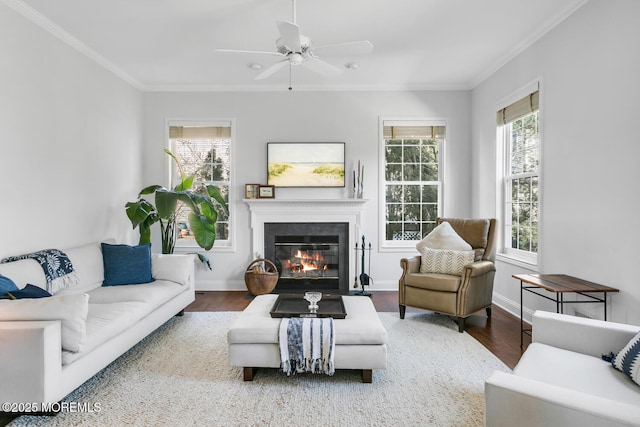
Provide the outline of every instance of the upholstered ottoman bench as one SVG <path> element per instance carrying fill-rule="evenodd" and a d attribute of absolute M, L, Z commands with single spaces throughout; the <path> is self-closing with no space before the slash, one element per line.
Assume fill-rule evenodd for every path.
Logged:
<path fill-rule="evenodd" d="M 386 369 L 386 350 L 387 334 L 370 298 L 362 296 L 344 296 L 343 301 L 347 318 L 334 320 L 334 337 L 335 341 L 334 362 L 335 369 L 356 369 L 362 371 L 362 382 L 372 383 L 372 369 Z M 269 294 L 256 297 L 230 327 L 227 337 L 229 348 L 229 366 L 244 367 L 244 381 L 252 381 L 256 368 L 279 368 L 281 364 L 279 345 L 279 328 L 281 319 L 270 317 L 270 311 L 277 299 L 278 295 Z"/>

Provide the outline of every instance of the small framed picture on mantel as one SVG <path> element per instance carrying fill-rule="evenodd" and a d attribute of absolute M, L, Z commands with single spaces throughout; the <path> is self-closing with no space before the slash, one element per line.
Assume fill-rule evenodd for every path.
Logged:
<path fill-rule="evenodd" d="M 259 188 L 258 197 L 261 198 L 275 198 L 275 187 L 272 185 L 260 185 Z"/>
<path fill-rule="evenodd" d="M 259 197 L 259 190 L 260 184 L 245 184 L 245 198 L 248 199 L 255 199 Z"/>

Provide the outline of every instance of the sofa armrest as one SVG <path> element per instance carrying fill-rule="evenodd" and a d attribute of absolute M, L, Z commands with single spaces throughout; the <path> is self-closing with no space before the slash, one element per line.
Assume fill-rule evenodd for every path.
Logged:
<path fill-rule="evenodd" d="M 12 403 L 36 403 L 56 401 L 57 390 L 61 382 L 61 321 L 0 321 L 0 385 L 0 401 Z"/>
<path fill-rule="evenodd" d="M 640 407 L 560 387 L 502 372 L 496 371 L 485 381 L 485 423 L 487 427 L 517 426 L 521 427 L 534 426 L 561 426 L 565 427 L 606 426 L 623 426 L 637 425 L 640 418 Z"/>
<path fill-rule="evenodd" d="M 617 323 L 566 315 L 543 311 L 536 311 L 533 316 L 533 330 L 532 341 L 600 358 L 604 354 L 615 353 L 622 349 L 640 329 L 640 326 Z"/>

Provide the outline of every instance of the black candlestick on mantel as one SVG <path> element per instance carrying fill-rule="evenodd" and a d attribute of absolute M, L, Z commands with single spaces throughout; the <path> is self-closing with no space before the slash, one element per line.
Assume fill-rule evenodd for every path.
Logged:
<path fill-rule="evenodd" d="M 356 241 L 355 253 L 356 251 L 356 273 L 357 271 L 357 258 L 358 252 L 360 252 L 361 258 L 361 273 L 354 283 L 354 287 L 357 287 L 358 279 L 361 287 L 361 290 L 354 293 L 355 295 L 368 296 L 370 297 L 373 294 L 365 291 L 365 286 L 370 286 L 370 283 L 373 281 L 369 274 L 370 272 L 370 264 L 372 247 L 370 242 L 367 248 L 365 241 L 365 237 L 363 234 L 362 239 L 362 243 L 361 247 L 358 247 L 358 243 Z M 369 256 L 369 263 L 368 272 L 369 273 L 365 273 L 365 254 L 368 250 Z"/>

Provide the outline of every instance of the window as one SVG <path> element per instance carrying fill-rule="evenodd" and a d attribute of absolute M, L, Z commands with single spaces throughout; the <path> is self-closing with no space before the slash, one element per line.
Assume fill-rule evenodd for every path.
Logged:
<path fill-rule="evenodd" d="M 538 247 L 539 203 L 540 157 L 539 93 L 537 90 L 498 111 L 498 136 L 502 143 L 503 160 L 502 185 L 502 215 L 504 219 L 504 253 L 527 262 L 536 263 Z"/>
<path fill-rule="evenodd" d="M 381 158 L 384 159 L 381 174 L 383 185 L 381 185 L 381 218 L 385 218 L 380 235 L 384 235 L 383 247 L 392 248 L 403 248 L 412 247 L 435 227 L 435 222 L 441 211 L 442 197 L 442 154 L 445 137 L 445 123 L 422 120 L 389 120 L 381 119 Z"/>
<path fill-rule="evenodd" d="M 182 122 L 169 122 L 169 143 L 170 149 L 179 161 L 184 173 L 194 176 L 194 188 L 202 184 L 210 184 L 217 187 L 225 199 L 231 212 L 232 206 L 229 202 L 232 188 L 232 147 L 233 136 L 232 121 L 223 121 L 193 124 Z M 232 229 L 230 215 L 219 209 L 216 225 L 216 239 L 214 247 L 232 247 Z M 188 215 L 190 211 L 186 209 L 180 209 L 177 222 L 179 229 L 175 247 L 198 247 L 189 229 Z M 170 172 L 172 188 L 180 182 L 180 173 L 175 162 L 171 160 Z"/>

